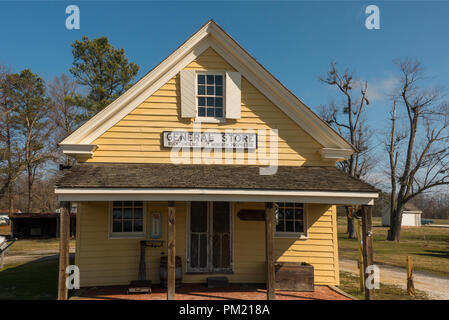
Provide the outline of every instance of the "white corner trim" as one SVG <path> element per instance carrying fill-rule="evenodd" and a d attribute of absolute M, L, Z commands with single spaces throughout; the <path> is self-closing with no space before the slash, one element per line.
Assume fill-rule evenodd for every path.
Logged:
<path fill-rule="evenodd" d="M 345 160 L 346 160 L 350 158 L 350 157 L 354 152 L 354 150 L 350 149 L 327 148 L 323 148 L 319 150 L 319 152 L 323 159 Z"/>
<path fill-rule="evenodd" d="M 204 201 L 206 195 L 208 201 L 271 202 L 293 202 L 314 203 L 346 205 L 374 205 L 374 199 L 378 198 L 378 194 L 373 192 L 303 191 L 277 190 L 259 190 L 205 189 L 187 189 L 182 188 L 178 189 L 128 188 L 56 188 L 54 193 L 58 195 L 58 201 L 111 201 L 115 200 L 168 201 Z"/>
<path fill-rule="evenodd" d="M 209 47 L 213 48 L 249 81 L 302 128 L 326 148 L 353 149 L 350 144 L 322 120 L 298 98 L 287 89 L 252 57 L 231 37 L 225 32 L 213 21 L 209 21 L 169 56 L 122 95 L 79 128 L 62 142 L 62 144 L 90 144 L 144 101 Z"/>
<path fill-rule="evenodd" d="M 76 156 L 74 155 L 81 156 L 87 156 L 91 157 L 92 156 L 94 151 L 97 149 L 97 145 L 87 144 L 62 144 L 61 142 L 60 147 L 61 147 L 64 154 L 71 156 Z"/>

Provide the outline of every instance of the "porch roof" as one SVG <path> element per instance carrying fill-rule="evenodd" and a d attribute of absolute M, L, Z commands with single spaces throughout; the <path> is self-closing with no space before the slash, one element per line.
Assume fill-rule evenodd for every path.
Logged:
<path fill-rule="evenodd" d="M 377 198 L 378 190 L 372 186 L 348 175 L 334 167 L 314 166 L 310 167 L 290 166 L 279 166 L 276 173 L 272 175 L 261 175 L 258 166 L 240 165 L 191 165 L 155 164 L 98 163 L 81 163 L 66 171 L 56 184 L 56 192 L 61 200 L 93 200 L 110 199 L 105 195 L 122 195 L 129 199 L 194 200 L 196 196 L 201 200 L 205 200 L 204 196 L 208 195 L 210 200 L 247 201 L 293 201 L 314 202 L 306 201 L 305 197 L 311 197 L 317 200 L 321 197 L 320 203 L 345 204 L 371 204 L 373 198 Z M 330 202 L 322 197 L 340 197 L 343 202 Z M 363 202 L 355 201 L 349 199 L 364 198 Z M 104 196 L 99 198 L 100 193 Z"/>

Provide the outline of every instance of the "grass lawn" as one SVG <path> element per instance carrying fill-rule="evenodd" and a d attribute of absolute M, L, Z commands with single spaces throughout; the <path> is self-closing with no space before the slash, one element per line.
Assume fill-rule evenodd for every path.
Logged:
<path fill-rule="evenodd" d="M 376 300 L 421 300 L 428 299 L 427 295 L 423 292 L 415 289 L 416 296 L 412 297 L 408 295 L 407 291 L 399 287 L 391 285 L 385 285 L 381 283 L 379 289 L 375 290 Z M 358 277 L 347 272 L 340 272 L 340 280 L 341 284 L 339 288 L 357 298 L 364 300 L 364 293 L 360 291 L 359 281 Z"/>
<path fill-rule="evenodd" d="M 54 238 L 51 239 L 25 239 L 16 241 L 10 248 L 9 251 L 10 254 L 18 254 L 26 252 L 35 251 L 46 250 L 50 250 L 59 251 L 59 240 Z M 75 240 L 70 240 L 70 249 L 75 249 Z"/>
<path fill-rule="evenodd" d="M 449 225 L 449 220 L 445 219 L 428 219 L 431 220 L 435 223 L 433 224 L 442 225 Z"/>
<path fill-rule="evenodd" d="M 10 265 L 0 271 L 0 300 L 13 300 L 17 299 L 34 300 L 53 300 L 57 298 L 58 274 L 58 259 L 53 258 L 53 259 L 48 260 L 41 259 L 41 260 L 15 265 Z"/>
<path fill-rule="evenodd" d="M 403 227 L 401 233 L 401 241 L 398 243 L 386 240 L 388 227 L 381 227 L 381 218 L 375 217 L 373 220 L 373 228 L 374 240 L 373 244 L 374 252 L 374 259 L 376 263 L 405 267 L 406 255 L 412 256 L 414 269 L 429 272 L 434 274 L 448 276 L 449 274 L 449 228 Z M 341 258 L 357 259 L 358 254 L 357 247 L 357 240 L 347 239 L 346 228 L 346 217 L 338 217 L 339 254 Z"/>

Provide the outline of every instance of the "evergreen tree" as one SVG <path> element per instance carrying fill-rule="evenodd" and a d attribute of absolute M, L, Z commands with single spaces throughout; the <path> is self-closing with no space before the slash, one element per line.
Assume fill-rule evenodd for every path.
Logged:
<path fill-rule="evenodd" d="M 102 37 L 91 40 L 85 35 L 80 42 L 77 40 L 72 44 L 74 61 L 73 66 L 70 71 L 80 85 L 87 87 L 88 91 L 85 97 L 77 95 L 75 103 L 80 106 L 86 109 L 88 118 L 101 110 L 124 92 L 133 84 L 132 82 L 139 70 L 139 66 L 132 62 L 128 62 L 124 49 L 112 47 L 106 37 Z"/>

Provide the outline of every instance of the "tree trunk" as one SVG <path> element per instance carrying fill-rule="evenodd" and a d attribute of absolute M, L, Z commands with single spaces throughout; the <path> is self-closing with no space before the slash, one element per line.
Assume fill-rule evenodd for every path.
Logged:
<path fill-rule="evenodd" d="M 395 241 L 399 242 L 400 240 L 400 236 L 402 217 L 402 205 L 399 207 L 398 205 L 390 214 L 390 228 L 388 231 L 387 240 L 391 241 Z"/>
<path fill-rule="evenodd" d="M 352 208 L 348 207 L 345 207 L 346 211 L 347 221 L 347 227 L 348 239 L 355 239 L 357 238 L 357 234 L 355 226 L 355 222 L 353 217 L 351 215 Z"/>
<path fill-rule="evenodd" d="M 28 168 L 28 192 L 27 197 L 28 195 L 27 204 L 27 212 L 29 213 L 31 212 L 32 202 L 32 186 L 33 182 L 32 179 L 32 173 L 31 168 Z"/>

